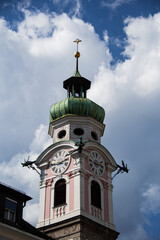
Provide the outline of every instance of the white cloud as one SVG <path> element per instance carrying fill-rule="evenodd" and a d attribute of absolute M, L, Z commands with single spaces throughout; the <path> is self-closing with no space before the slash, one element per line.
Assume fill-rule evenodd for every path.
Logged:
<path fill-rule="evenodd" d="M 21 187 L 25 185 L 26 184 L 28 184 L 28 188 L 32 188 L 32 185 L 35 179 L 35 173 L 34 173 L 28 169 L 23 169 L 21 163 L 24 162 L 24 159 L 27 159 L 28 156 L 30 156 L 30 160 L 32 161 L 36 159 L 38 156 L 38 154 L 36 153 L 30 152 L 28 153 L 20 153 L 12 157 L 12 158 L 8 163 L 6 162 L 2 162 L 0 165 L 1 174 L 1 178 L 3 182 L 7 182 L 7 184 L 11 185 L 12 183 L 17 184 L 21 184 Z"/>
<path fill-rule="evenodd" d="M 104 106 L 108 105 L 108 109 L 111 109 L 124 101 L 125 101 L 124 96 L 131 95 L 137 97 L 147 97 L 154 94 L 158 94 L 160 91 L 160 67 L 159 69 L 160 63 L 160 13 L 154 15 L 147 18 L 128 18 L 125 22 L 126 25 L 124 29 L 127 36 L 125 49 L 123 55 L 129 57 L 124 62 L 120 62 L 113 68 L 106 67 L 103 63 L 99 68 L 99 72 L 95 77 L 95 81 L 92 89 L 90 95 L 94 100 L 99 99 L 99 103 L 104 105 Z M 101 98 L 98 97 L 99 93 L 101 93 Z"/>
<path fill-rule="evenodd" d="M 31 204 L 29 203 L 25 206 L 24 211 L 23 218 L 28 222 L 35 226 L 37 224 L 38 220 L 39 204 L 35 203 Z"/>
<path fill-rule="evenodd" d="M 116 75 L 112 69 L 106 68 L 104 62 L 99 68 L 98 74 L 95 76 L 95 80 L 93 84 L 92 83 L 92 88 L 90 92 L 89 93 L 89 97 L 93 99 L 101 105 L 105 106 L 106 109 L 109 110 L 113 109 L 112 110 L 116 107 L 117 103 L 117 101 L 116 96 L 120 97 L 119 96 L 120 91 L 124 91 L 124 86 L 126 81 L 125 76 L 122 79 L 120 76 Z M 101 94 L 101 98 L 97 97 L 100 95 L 98 94 Z M 119 94 L 118 92 L 119 90 Z"/>
<path fill-rule="evenodd" d="M 35 39 L 44 37 L 48 37 L 52 32 L 53 24 L 51 18 L 51 16 L 41 12 L 33 13 L 27 10 L 24 10 L 25 16 L 25 20 L 19 24 L 18 28 L 18 32 L 21 37 L 27 37 Z"/>
<path fill-rule="evenodd" d="M 134 239 L 139 240 L 151 240 L 151 239 L 147 237 L 147 235 L 145 231 L 141 225 L 137 225 L 133 232 L 123 235 L 123 232 L 121 236 L 120 234 L 120 239 L 123 240 L 129 240 L 127 239 L 132 240 L 136 240 Z"/>
<path fill-rule="evenodd" d="M 12 159 L 7 161 L 0 162 L 1 181 L 10 185 L 17 188 L 19 188 L 24 191 L 28 194 L 34 197 L 34 201 L 37 201 L 39 189 L 38 190 L 39 182 L 39 175 L 33 170 L 26 167 L 22 167 L 21 163 L 28 159 L 28 155 L 29 156 L 29 160 L 32 161 L 36 160 L 39 154 L 46 148 L 50 145 L 52 144 L 52 142 L 47 133 L 47 126 L 45 126 L 41 124 L 38 128 L 39 129 L 36 129 L 34 138 L 30 146 L 30 150 L 29 152 L 25 152 L 19 153 L 12 157 Z M 13 185 L 14 182 L 14 186 Z"/>
<path fill-rule="evenodd" d="M 76 0 L 76 4 L 74 16 L 76 17 L 80 17 L 81 16 L 82 8 L 80 0 Z"/>
<path fill-rule="evenodd" d="M 80 17 L 82 16 L 82 12 L 83 12 L 81 0 L 74 0 L 76 1 L 68 0 L 53 0 L 53 3 L 59 6 L 61 10 L 62 13 L 62 11 L 65 12 L 65 9 L 68 5 L 70 9 L 68 13 L 69 16 Z"/>
<path fill-rule="evenodd" d="M 31 4 L 31 0 L 21 0 L 23 1 L 18 1 L 17 4 L 17 6 L 16 5 L 15 1 L 12 6 L 13 9 L 17 7 L 18 10 L 21 12 L 22 12 L 29 7 L 30 7 Z"/>
<path fill-rule="evenodd" d="M 135 2 L 135 0 L 112 0 L 110 1 L 106 0 L 108 1 L 103 0 L 102 2 L 102 6 L 107 7 L 108 7 L 114 10 L 124 4 L 127 4 Z"/>
<path fill-rule="evenodd" d="M 106 43 L 107 45 L 109 43 L 109 39 L 108 32 L 106 29 L 103 33 L 104 40 Z"/>
<path fill-rule="evenodd" d="M 47 133 L 47 127 L 42 124 L 36 129 L 33 140 L 30 146 L 30 151 L 28 152 L 23 153 L 19 153 L 12 157 L 12 159 L 7 162 L 1 162 L 0 165 L 1 178 L 0 181 L 4 182 L 12 187 L 23 190 L 25 193 L 33 198 L 33 200 L 29 201 L 24 209 L 24 219 L 34 225 L 36 225 L 36 224 L 38 220 L 38 211 L 39 193 L 39 176 L 36 171 L 33 170 L 26 167 L 22 167 L 21 163 L 28 159 L 28 155 L 29 156 L 29 160 L 32 161 L 36 160 L 40 153 L 46 148 L 53 143 L 52 142 Z"/>
<path fill-rule="evenodd" d="M 160 31 L 160 15 L 159 13 L 152 16 L 147 17 L 149 18 L 129 18 L 124 21 L 128 25 L 124 28 L 128 38 L 127 45 L 125 49 L 124 54 L 128 56 L 131 60 L 132 66 L 132 72 L 135 68 L 136 70 L 133 76 L 134 76 L 135 80 L 134 89 L 137 93 L 141 95 L 145 95 L 152 94 L 160 90 L 159 70 L 160 60 L 160 37 L 159 39 Z M 131 71 L 131 65 L 130 68 Z"/>
<path fill-rule="evenodd" d="M 142 203 L 141 210 L 144 214 L 159 214 L 160 212 L 160 186 L 157 184 L 151 184 L 145 192 L 143 192 L 143 194 L 144 202 Z"/>
<path fill-rule="evenodd" d="M 46 149 L 47 147 L 53 143 L 53 140 L 49 137 L 47 133 L 48 133 L 48 126 L 43 126 L 45 125 L 41 124 L 40 125 L 36 130 L 34 136 L 34 138 L 30 146 L 30 150 L 36 152 L 41 152 L 41 151 Z"/>
<path fill-rule="evenodd" d="M 110 53 L 106 54 L 104 50 L 107 48 L 104 42 L 100 40 L 92 25 L 74 17 L 72 18 L 68 17 L 67 14 L 58 15 L 52 14 L 46 14 L 39 12 L 31 12 L 23 9 L 25 16 L 24 20 L 18 24 L 17 31 L 11 30 L 3 19 L 0 19 L 0 49 L 1 53 L 0 58 L 1 69 L 0 76 L 1 85 L 0 92 L 0 124 L 4 126 L 1 130 L 1 137 L 0 141 L 1 149 L 1 159 L 8 161 L 8 158 L 28 147 L 32 138 L 32 134 L 40 123 L 48 124 L 49 114 L 49 107 L 54 103 L 67 95 L 62 88 L 63 81 L 74 73 L 75 69 L 75 59 L 73 54 L 76 48 L 73 42 L 77 37 L 84 41 L 80 48 L 81 56 L 79 66 L 81 74 L 92 80 L 94 74 L 98 72 L 98 67 L 102 61 L 109 65 L 111 57 Z"/>

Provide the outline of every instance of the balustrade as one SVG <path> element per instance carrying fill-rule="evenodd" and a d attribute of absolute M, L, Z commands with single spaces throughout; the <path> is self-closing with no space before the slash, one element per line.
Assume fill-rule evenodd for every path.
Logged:
<path fill-rule="evenodd" d="M 101 209 L 94 207 L 96 206 L 91 206 L 91 213 L 94 217 L 99 219 L 102 220 L 102 210 Z"/>
<path fill-rule="evenodd" d="M 62 216 L 65 215 L 66 211 L 66 204 L 65 206 L 63 205 L 64 206 L 55 207 L 53 210 L 53 214 L 54 218 L 57 218 Z"/>

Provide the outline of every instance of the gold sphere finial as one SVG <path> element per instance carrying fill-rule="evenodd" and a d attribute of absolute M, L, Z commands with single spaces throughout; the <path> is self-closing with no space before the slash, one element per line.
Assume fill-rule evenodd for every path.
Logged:
<path fill-rule="evenodd" d="M 77 50 L 74 54 L 75 58 L 79 58 L 80 56 L 80 52 L 77 52 Z"/>

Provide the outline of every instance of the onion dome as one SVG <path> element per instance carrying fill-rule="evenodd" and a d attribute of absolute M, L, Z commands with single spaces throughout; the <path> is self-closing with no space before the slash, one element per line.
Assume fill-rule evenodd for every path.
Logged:
<path fill-rule="evenodd" d="M 68 115 L 74 115 L 87 117 L 91 117 L 100 122 L 103 123 L 104 117 L 105 117 L 105 113 L 104 109 L 89 99 L 87 98 L 80 98 L 70 97 L 72 98 L 67 98 L 53 105 L 52 106 L 50 110 L 50 123 L 51 123 L 55 120 L 65 116 Z"/>
<path fill-rule="evenodd" d="M 80 57 L 80 53 L 78 51 L 78 43 L 82 41 L 78 39 L 76 39 L 77 47 L 77 52 L 75 52 L 76 64 L 76 70 L 73 76 L 69 78 L 63 82 L 63 86 L 67 91 L 67 98 L 64 100 L 52 105 L 50 111 L 50 123 L 51 123 L 57 119 L 61 118 L 68 115 L 74 115 L 78 116 L 91 117 L 100 122 L 103 123 L 104 118 L 105 116 L 105 112 L 103 108 L 87 98 L 87 90 L 90 89 L 91 83 L 89 80 L 81 76 L 78 69 L 78 58 Z"/>

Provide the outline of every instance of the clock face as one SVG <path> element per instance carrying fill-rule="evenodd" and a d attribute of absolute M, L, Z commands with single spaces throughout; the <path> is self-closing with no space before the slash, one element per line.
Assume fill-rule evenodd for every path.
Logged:
<path fill-rule="evenodd" d="M 52 156 L 51 161 L 51 168 L 53 173 L 57 175 L 61 174 L 66 171 L 70 163 L 70 158 L 67 154 L 69 153 L 65 150 L 60 150 L 58 151 Z"/>
<path fill-rule="evenodd" d="M 91 151 L 89 157 L 88 162 L 91 170 L 95 175 L 100 176 L 104 174 L 105 168 L 105 164 L 103 158 L 95 151 Z"/>

